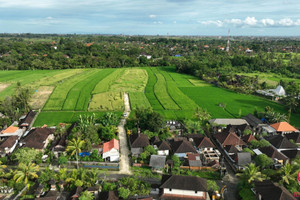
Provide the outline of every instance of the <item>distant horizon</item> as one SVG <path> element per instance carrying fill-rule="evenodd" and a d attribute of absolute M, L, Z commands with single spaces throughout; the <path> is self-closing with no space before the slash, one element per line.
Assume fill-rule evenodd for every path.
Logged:
<path fill-rule="evenodd" d="M 28 32 L 16 33 L 2 32 L 0 35 L 6 35 L 4 34 L 11 35 L 24 35 L 28 34 L 35 35 L 58 35 L 56 36 L 65 35 L 82 35 L 101 36 L 141 36 L 160 37 L 219 37 L 227 39 L 228 37 L 228 35 L 177 35 L 157 34 L 128 34 L 108 33 L 49 33 L 37 33 L 39 32 L 34 33 Z M 268 35 L 230 35 L 230 37 L 253 37 L 258 38 L 262 37 L 277 38 L 300 38 L 300 34 L 298 35 L 280 35 L 276 36 Z"/>
<path fill-rule="evenodd" d="M 63 34 L 108 34 L 110 33 L 128 35 L 171 35 L 185 35 L 226 36 L 229 28 L 231 31 L 231 35 L 248 36 L 299 36 L 300 32 L 300 1 L 294 0 L 233 0 L 229 1 L 219 0 L 212 1 L 202 0 L 92 0 L 79 1 L 73 0 L 0 0 L 0 20 L 1 32 L 14 33 L 39 33 L 48 34 L 52 33 Z"/>

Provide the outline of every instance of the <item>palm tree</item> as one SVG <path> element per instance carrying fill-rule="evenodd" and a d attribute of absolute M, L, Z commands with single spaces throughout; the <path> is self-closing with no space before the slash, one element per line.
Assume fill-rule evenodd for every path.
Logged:
<path fill-rule="evenodd" d="M 290 119 L 292 111 L 295 110 L 295 109 L 298 105 L 298 99 L 294 96 L 287 96 L 284 100 L 286 105 L 288 108 L 288 119 Z"/>
<path fill-rule="evenodd" d="M 15 180 L 17 184 L 18 183 L 23 181 L 26 186 L 29 187 L 29 183 L 28 185 L 29 180 L 32 180 L 38 178 L 37 172 L 39 171 L 39 166 L 33 163 L 29 164 L 20 163 L 18 166 L 18 168 L 14 175 L 13 180 Z"/>
<path fill-rule="evenodd" d="M 76 157 L 77 165 L 77 169 L 79 168 L 79 164 L 78 161 L 79 163 L 78 155 L 82 150 L 83 147 L 85 143 L 85 141 L 80 139 L 80 138 L 75 139 L 74 137 L 72 140 L 68 142 L 68 145 L 66 149 L 67 152 L 71 152 L 71 156 L 73 156 L 75 153 Z"/>
<path fill-rule="evenodd" d="M 249 184 L 254 181 L 263 181 L 265 178 L 265 176 L 259 172 L 259 167 L 254 164 L 255 163 L 251 163 L 244 169 L 243 173 L 239 173 L 236 175 L 242 177 L 242 179 L 247 181 Z"/>
<path fill-rule="evenodd" d="M 292 173 L 293 169 L 293 168 L 291 164 L 287 163 L 286 165 L 281 168 L 282 176 L 282 182 L 288 184 L 291 182 L 289 181 L 295 179 L 294 176 L 293 171 Z"/>

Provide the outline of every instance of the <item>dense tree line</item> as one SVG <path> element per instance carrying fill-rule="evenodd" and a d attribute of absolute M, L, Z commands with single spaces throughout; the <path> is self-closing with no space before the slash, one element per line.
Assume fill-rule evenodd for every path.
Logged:
<path fill-rule="evenodd" d="M 207 75 L 211 76 L 230 72 L 248 72 L 257 71 L 278 73 L 293 77 L 299 76 L 300 68 L 300 58 L 289 52 L 297 52 L 300 45 L 300 41 L 296 39 L 280 38 L 254 38 L 240 37 L 232 38 L 232 40 L 229 54 L 222 49 L 226 47 L 226 38 L 177 37 L 145 37 L 137 36 L 131 37 L 127 36 L 67 35 L 34 35 L 30 34 L 20 35 L 9 35 L 1 34 L 0 39 L 0 69 L 55 69 L 78 68 L 132 67 L 139 66 L 163 66 L 176 65 L 178 71 L 186 73 L 195 74 L 199 76 Z M 246 53 L 245 49 L 252 49 L 253 53 Z M 151 55 L 150 59 L 145 56 L 146 55 Z"/>

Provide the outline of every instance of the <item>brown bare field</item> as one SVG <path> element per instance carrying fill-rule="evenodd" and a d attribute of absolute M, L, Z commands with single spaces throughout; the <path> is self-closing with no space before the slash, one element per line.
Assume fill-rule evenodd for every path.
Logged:
<path fill-rule="evenodd" d="M 38 90 L 32 95 L 30 99 L 29 104 L 33 109 L 41 109 L 44 105 L 53 91 L 54 89 L 54 87 L 52 86 L 40 86 Z"/>
<path fill-rule="evenodd" d="M 0 92 L 4 90 L 5 88 L 9 86 L 9 84 L 1 83 L 0 84 Z"/>

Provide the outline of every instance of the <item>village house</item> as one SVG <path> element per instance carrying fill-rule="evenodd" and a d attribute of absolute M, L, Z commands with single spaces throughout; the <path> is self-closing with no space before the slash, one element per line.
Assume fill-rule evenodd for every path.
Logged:
<path fill-rule="evenodd" d="M 144 152 L 144 148 L 149 145 L 150 145 L 150 143 L 147 135 L 137 133 L 139 134 L 134 134 L 130 135 L 130 140 L 131 152 L 133 156 L 138 156 L 142 153 Z"/>
<path fill-rule="evenodd" d="M 260 119 L 259 119 L 254 116 L 255 115 L 249 114 L 246 116 L 242 118 L 245 119 L 248 123 L 252 129 L 253 130 L 253 134 L 255 135 L 261 133 L 263 131 L 263 127 L 267 127 L 268 125 L 263 123 Z"/>
<path fill-rule="evenodd" d="M 36 113 L 37 112 L 31 111 L 29 112 L 28 112 L 26 116 L 24 118 L 20 119 L 19 126 L 21 128 L 25 127 L 26 129 L 31 126 L 36 115 Z"/>
<path fill-rule="evenodd" d="M 206 199 L 207 195 L 207 183 L 206 179 L 198 177 L 190 176 L 168 175 L 163 175 L 160 188 L 161 192 L 160 200 L 161 198 L 162 200 L 169 199 L 178 199 L 176 200 L 185 199 Z"/>
<path fill-rule="evenodd" d="M 19 143 L 21 147 L 25 147 L 41 150 L 45 149 L 51 140 L 52 141 L 54 138 L 54 134 L 55 130 L 50 128 L 45 127 L 43 128 L 35 128 L 30 130 L 26 137 L 22 140 Z"/>
<path fill-rule="evenodd" d="M 4 130 L 0 132 L 0 138 L 2 139 L 6 137 L 15 136 L 21 137 L 23 134 L 25 130 L 23 129 L 21 129 L 18 127 L 12 125 L 10 126 Z"/>
<path fill-rule="evenodd" d="M 154 147 L 157 151 L 158 155 L 164 155 L 168 156 L 170 154 L 171 148 L 169 144 L 167 143 L 169 142 L 163 141 L 159 141 L 161 142 L 154 143 L 153 147 L 154 145 Z"/>
<path fill-rule="evenodd" d="M 300 132 L 293 132 L 291 133 L 285 134 L 284 136 L 289 140 L 291 140 L 295 143 L 299 145 L 300 145 Z"/>
<path fill-rule="evenodd" d="M 245 135 L 241 137 L 244 142 L 248 145 L 251 144 L 252 139 L 253 140 L 257 140 L 256 139 L 252 134 L 247 134 L 249 135 Z"/>
<path fill-rule="evenodd" d="M 215 146 L 208 137 L 202 136 L 198 137 L 196 137 L 192 139 L 197 149 L 197 150 L 206 151 L 211 151 L 215 149 Z"/>
<path fill-rule="evenodd" d="M 202 166 L 201 155 L 197 153 L 188 153 L 187 156 L 187 163 L 189 167 L 190 170 L 200 170 L 203 165 Z"/>
<path fill-rule="evenodd" d="M 224 146 L 232 145 L 236 147 L 240 147 L 246 145 L 246 143 L 239 137 L 234 133 L 224 132 L 220 132 L 213 135 L 216 139 L 221 145 L 221 146 L 226 147 Z"/>
<path fill-rule="evenodd" d="M 218 119 L 213 119 L 209 120 L 209 123 L 213 125 L 218 125 L 216 126 L 220 125 L 225 126 L 225 127 L 229 125 L 241 125 L 245 124 L 249 125 L 247 121 L 244 119 L 227 118 L 216 118 Z"/>
<path fill-rule="evenodd" d="M 187 153 L 197 153 L 196 149 L 194 147 L 191 142 L 185 140 L 181 140 L 179 141 L 173 141 L 171 144 L 171 146 L 173 154 L 177 156 L 182 160 L 186 157 L 187 157 Z"/>
<path fill-rule="evenodd" d="M 119 141 L 115 139 L 110 140 L 112 141 L 106 142 L 103 144 L 103 159 L 107 160 L 111 162 L 118 162 L 119 160 Z"/>
<path fill-rule="evenodd" d="M 270 126 L 275 129 L 277 133 L 281 134 L 285 134 L 295 132 L 299 132 L 299 130 L 298 130 L 289 124 L 290 123 L 284 122 L 277 122 L 279 123 L 271 124 Z"/>
<path fill-rule="evenodd" d="M 287 150 L 297 150 L 297 148 L 298 148 L 296 144 L 294 144 L 287 139 L 286 137 L 279 135 L 273 135 L 271 136 L 265 137 L 265 141 L 266 140 L 278 150 L 280 151 Z"/>
<path fill-rule="evenodd" d="M 265 180 L 261 182 L 255 182 L 255 186 L 254 191 L 256 196 L 258 200 L 296 200 L 297 198 L 295 197 L 284 187 L 272 182 L 273 181 L 267 180 Z"/>
<path fill-rule="evenodd" d="M 264 147 L 257 149 L 252 150 L 254 151 L 256 155 L 265 154 L 269 157 L 273 159 L 274 161 L 274 165 L 276 168 L 277 164 L 278 164 L 282 165 L 288 161 L 289 160 L 288 157 L 283 154 L 274 147 L 272 146 L 267 146 L 269 147 Z M 279 165 L 278 167 L 280 167 Z"/>
<path fill-rule="evenodd" d="M 163 172 L 161 171 L 165 168 L 166 162 L 166 156 L 158 155 L 151 155 L 150 160 L 149 166 L 152 167 L 152 170 L 158 172 Z"/>
<path fill-rule="evenodd" d="M 3 157 L 7 155 L 12 153 L 17 145 L 18 143 L 19 136 L 11 136 L 7 137 L 2 143 L 1 141 L 0 148 L 0 153 L 1 157 Z"/>
<path fill-rule="evenodd" d="M 63 152 L 64 154 L 67 144 L 67 139 L 68 135 L 72 132 L 73 129 L 76 125 L 76 123 L 73 123 L 63 134 L 59 139 L 60 140 L 56 140 L 52 142 L 52 146 L 51 148 L 56 158 L 58 158 Z"/>
<path fill-rule="evenodd" d="M 245 167 L 246 166 L 252 162 L 251 155 L 249 152 L 239 152 L 235 154 L 232 157 L 235 162 L 234 164 L 238 170 L 243 170 Z"/>

